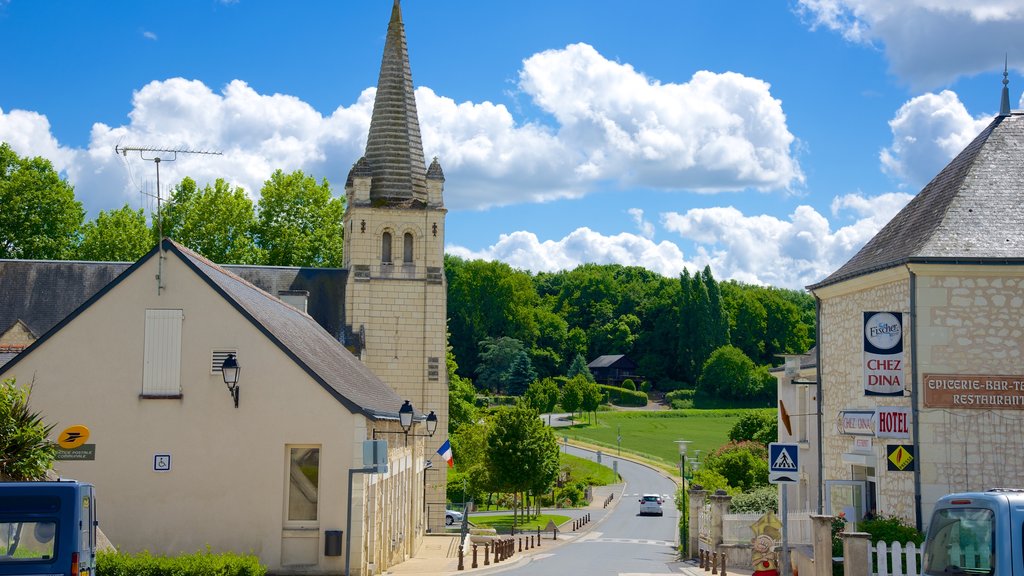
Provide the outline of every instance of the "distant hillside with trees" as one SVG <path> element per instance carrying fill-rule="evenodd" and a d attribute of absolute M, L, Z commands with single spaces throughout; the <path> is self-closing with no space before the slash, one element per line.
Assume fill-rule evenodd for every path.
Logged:
<path fill-rule="evenodd" d="M 480 393 L 521 394 L 531 380 L 568 375 L 579 358 L 593 359 L 603 355 L 623 354 L 635 361 L 647 387 L 662 391 L 705 389 L 719 397 L 750 398 L 765 394 L 774 397 L 774 379 L 767 374 L 767 367 L 780 364 L 779 354 L 804 353 L 814 344 L 814 300 L 806 292 L 714 280 L 710 268 L 671 279 L 637 266 L 585 264 L 566 272 L 530 274 L 500 262 L 468 260 L 449 255 L 444 259 L 448 283 L 448 307 L 451 350 L 459 365 L 458 375 L 473 381 Z"/>

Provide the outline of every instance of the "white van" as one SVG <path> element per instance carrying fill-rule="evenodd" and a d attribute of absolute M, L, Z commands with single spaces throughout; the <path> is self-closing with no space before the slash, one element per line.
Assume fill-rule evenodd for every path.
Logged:
<path fill-rule="evenodd" d="M 958 493 L 945 496 L 936 503 L 928 529 L 923 550 L 923 576 L 987 575 L 992 576 L 1024 576 L 1024 498 L 1024 490 L 996 488 L 985 492 Z"/>

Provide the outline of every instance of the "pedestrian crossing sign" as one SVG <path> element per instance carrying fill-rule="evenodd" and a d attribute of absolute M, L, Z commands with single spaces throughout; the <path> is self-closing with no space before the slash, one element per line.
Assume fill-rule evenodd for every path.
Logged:
<path fill-rule="evenodd" d="M 798 445 L 794 443 L 769 443 L 769 481 L 774 484 L 782 484 L 797 483 L 799 480 L 799 454 Z"/>

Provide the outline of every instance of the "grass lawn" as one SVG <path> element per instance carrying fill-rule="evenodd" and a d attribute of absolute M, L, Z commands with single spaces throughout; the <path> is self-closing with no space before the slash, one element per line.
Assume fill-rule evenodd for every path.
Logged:
<path fill-rule="evenodd" d="M 470 520 L 476 527 L 487 527 L 494 528 L 500 533 L 507 533 L 511 531 L 513 520 L 513 516 L 509 514 L 507 515 L 470 516 Z M 517 520 L 516 526 L 517 530 L 536 530 L 538 527 L 544 529 L 547 525 L 549 521 L 554 521 L 555 525 L 559 525 L 570 520 L 570 517 L 562 515 L 542 514 L 538 517 L 525 520 L 520 516 Z"/>
<path fill-rule="evenodd" d="M 560 469 L 569 469 L 569 477 L 573 480 L 586 480 L 590 485 L 603 486 L 620 482 L 614 471 L 610 468 L 601 464 L 562 452 L 560 455 Z"/>
<path fill-rule="evenodd" d="M 698 449 L 703 454 L 716 449 L 729 442 L 728 432 L 748 409 L 704 410 L 686 409 L 688 410 L 599 412 L 596 422 L 565 428 L 558 428 L 554 431 L 559 438 L 568 437 L 608 448 L 607 453 L 615 456 L 617 448 L 616 435 L 621 432 L 621 450 L 641 455 L 678 470 L 679 456 L 678 448 L 674 441 L 683 439 L 692 441 L 687 456 L 688 460 L 694 458 Z"/>

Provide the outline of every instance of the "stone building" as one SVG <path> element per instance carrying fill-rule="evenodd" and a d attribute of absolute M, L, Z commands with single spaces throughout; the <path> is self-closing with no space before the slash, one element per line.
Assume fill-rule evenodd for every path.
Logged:
<path fill-rule="evenodd" d="M 872 510 L 924 526 L 937 499 L 948 492 L 1024 486 L 1024 436 L 1020 432 L 1024 419 L 1024 234 L 1024 113 L 1010 110 L 1005 77 L 1000 114 L 849 261 L 818 284 L 809 287 L 818 301 L 818 347 L 817 370 L 821 407 L 821 474 L 825 513 L 846 512 L 855 519 Z"/>
<path fill-rule="evenodd" d="M 429 464 L 447 435 L 446 286 L 443 265 L 445 218 L 442 170 L 437 160 L 425 167 L 400 5 L 394 0 L 366 151 L 347 176 L 343 269 L 243 266 L 219 266 L 168 239 L 136 263 L 0 261 L 0 377 L 33 384 L 32 403 L 54 426 L 54 438 L 69 425 L 86 425 L 91 431 L 92 459 L 57 462 L 59 474 L 95 483 L 102 503 L 104 530 L 121 550 L 175 553 L 203 550 L 253 552 L 275 573 L 339 573 L 348 563 L 352 573 L 380 572 L 412 555 L 428 530 L 444 528 L 446 467 Z M 362 442 L 376 438 L 389 440 L 387 473 L 348 473 L 363 466 Z M 241 367 L 239 402 L 226 394 L 219 367 L 229 352 Z M 398 411 L 405 400 L 416 408 L 416 422 L 408 436 L 397 426 Z M 437 434 L 427 436 L 423 424 L 429 411 L 438 418 Z M 351 544 L 351 557 L 334 549 L 340 530 Z"/>

